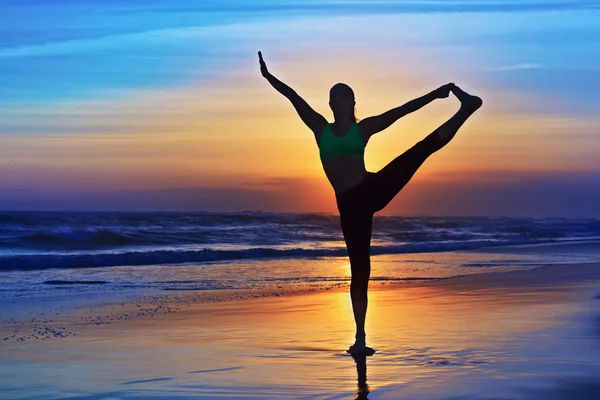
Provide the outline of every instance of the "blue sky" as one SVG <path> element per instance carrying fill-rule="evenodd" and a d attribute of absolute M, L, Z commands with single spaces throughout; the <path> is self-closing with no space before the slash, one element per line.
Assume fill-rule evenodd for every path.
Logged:
<path fill-rule="evenodd" d="M 434 2 L 400 1 L 271 1 L 267 3 L 260 1 L 199 1 L 175 2 L 147 1 L 5 1 L 0 34 L 0 102 L 4 105 L 58 100 L 100 95 L 104 92 L 180 84 L 191 78 L 211 78 L 213 70 L 245 56 L 244 51 L 256 50 L 233 43 L 240 38 L 205 34 L 199 32 L 204 28 L 254 22 L 268 25 L 271 20 L 291 20 L 329 15 L 332 25 L 339 16 L 390 15 L 397 13 L 433 15 L 429 21 L 440 29 L 433 32 L 419 31 L 406 32 L 426 44 L 438 43 L 456 47 L 477 45 L 491 65 L 496 64 L 499 69 L 490 73 L 490 79 L 497 78 L 511 85 L 563 94 L 581 102 L 596 101 L 594 89 L 600 89 L 600 83 L 593 77 L 600 67 L 600 24 L 596 24 L 600 1 L 440 1 Z M 461 31 L 439 33 L 445 25 Z M 590 90 L 581 90 L 580 85 L 586 85 Z"/>
<path fill-rule="evenodd" d="M 256 50 L 262 50 L 272 71 L 306 96 L 322 114 L 328 113 L 326 93 L 335 80 L 356 82 L 359 117 L 396 105 L 450 80 L 486 97 L 485 111 L 459 142 L 424 169 L 423 178 L 447 168 L 455 178 L 470 168 L 500 179 L 502 204 L 478 207 L 478 214 L 527 215 L 537 213 L 535 203 L 519 208 L 519 195 L 532 179 L 543 187 L 539 199 L 556 199 L 543 215 L 595 214 L 593 203 L 600 170 L 598 111 L 600 107 L 600 1 L 256 1 L 205 1 L 168 2 L 152 1 L 3 1 L 0 23 L 0 209 L 71 207 L 75 209 L 131 209 L 146 199 L 149 209 L 219 210 L 219 204 L 227 204 L 223 212 L 249 208 L 271 211 L 336 211 L 316 158 L 304 164 L 299 155 L 289 168 L 280 159 L 271 159 L 274 168 L 245 173 L 241 148 L 231 153 L 231 161 L 203 162 L 213 154 L 223 154 L 231 143 L 240 143 L 230 116 L 220 129 L 215 116 L 230 107 L 241 125 L 263 132 L 264 118 L 287 124 L 299 142 L 305 136 L 285 99 L 277 98 L 257 73 Z M 404 139 L 374 139 L 368 168 L 375 171 L 437 124 L 429 111 L 406 124 L 415 133 Z M 416 179 L 411 193 L 391 207 L 389 212 L 468 213 L 472 206 L 428 204 L 419 194 L 433 195 L 429 183 Z M 290 202 L 282 193 L 311 178 L 319 181 L 314 189 L 323 201 Z M 259 182 L 285 182 L 277 190 L 241 187 L 254 178 Z M 463 190 L 475 197 L 479 187 L 464 176 Z M 494 143 L 492 131 L 502 125 L 507 138 Z M 168 140 L 151 146 L 158 125 Z M 299 146 L 312 158 L 315 145 L 306 140 Z M 144 169 L 144 160 L 164 160 L 163 169 L 153 164 Z M 487 139 L 467 136 L 476 131 L 487 132 Z M 483 165 L 477 152 L 488 154 L 489 166 Z M 125 176 L 136 184 L 125 194 Z M 191 139 L 188 132 L 195 129 L 204 137 Z M 198 154 L 187 153 L 187 147 L 198 144 Z M 274 110 L 260 121 L 252 115 Z M 159 151 L 166 146 L 173 149 L 167 156 Z M 439 109 L 445 115 L 452 115 L 451 107 Z M 398 150 L 386 152 L 392 142 Z"/>

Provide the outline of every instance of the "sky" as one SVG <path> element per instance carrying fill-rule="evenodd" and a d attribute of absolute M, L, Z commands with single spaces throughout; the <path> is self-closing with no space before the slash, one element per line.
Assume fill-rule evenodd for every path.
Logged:
<path fill-rule="evenodd" d="M 354 88 L 358 119 L 383 113 L 451 81 L 484 99 L 484 105 L 460 130 L 451 143 L 430 157 L 400 193 L 379 215 L 566 217 L 600 217 L 600 1 L 550 1 L 464 0 L 454 1 L 214 0 L 169 1 L 147 0 L 58 1 L 2 0 L 0 19 L 0 210 L 179 211 L 241 211 L 337 213 L 334 192 L 324 173 L 314 136 L 299 118 L 291 104 L 260 75 L 257 53 L 260 49 L 271 73 L 297 91 L 314 109 L 333 122 L 328 103 L 329 88 L 340 81 Z M 433 102 L 372 137 L 364 153 L 367 170 L 377 172 L 456 113 L 460 103 L 453 96 Z"/>

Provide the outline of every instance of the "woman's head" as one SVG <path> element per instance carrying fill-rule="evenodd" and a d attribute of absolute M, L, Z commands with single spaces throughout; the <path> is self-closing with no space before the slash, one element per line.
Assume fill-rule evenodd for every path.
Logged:
<path fill-rule="evenodd" d="M 354 122 L 358 122 L 355 116 L 355 99 L 353 90 L 347 85 L 343 83 L 337 83 L 330 89 L 329 98 L 329 104 L 334 114 L 335 120 L 347 118 Z"/>

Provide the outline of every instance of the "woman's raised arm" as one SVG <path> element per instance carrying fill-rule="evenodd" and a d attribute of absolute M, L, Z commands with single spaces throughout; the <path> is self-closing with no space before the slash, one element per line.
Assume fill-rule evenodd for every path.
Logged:
<path fill-rule="evenodd" d="M 304 123 L 316 134 L 320 134 L 328 122 L 324 117 L 312 109 L 308 103 L 303 99 L 290 87 L 273 76 L 267 69 L 266 64 L 263 59 L 260 50 L 258 53 L 261 73 L 277 91 L 289 99 Z"/>
<path fill-rule="evenodd" d="M 445 98 L 449 96 L 449 93 L 454 85 L 453 83 L 449 83 L 438 88 L 427 94 L 406 103 L 377 116 L 369 117 L 362 120 L 359 124 L 361 131 L 369 137 L 387 128 L 400 118 L 417 110 L 423 107 L 436 99 Z"/>

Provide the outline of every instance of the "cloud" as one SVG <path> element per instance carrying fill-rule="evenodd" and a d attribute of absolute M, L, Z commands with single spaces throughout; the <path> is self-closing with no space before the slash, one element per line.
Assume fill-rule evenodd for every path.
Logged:
<path fill-rule="evenodd" d="M 493 172 L 479 173 L 480 177 L 470 181 L 469 173 L 463 173 L 455 179 L 409 182 L 383 213 L 389 215 L 435 215 L 458 216 L 503 216 L 526 217 L 600 217 L 598 202 L 600 198 L 600 171 L 571 171 L 546 173 L 540 172 Z M 480 179 L 485 174 L 488 179 Z"/>
<path fill-rule="evenodd" d="M 35 189 L 29 188 L 16 187 L 0 186 L 0 187 L 0 193 L 5 192 L 31 192 Z"/>
<path fill-rule="evenodd" d="M 121 191 L 120 193 L 129 197 L 136 197 L 145 202 L 160 203 L 162 208 L 171 209 L 213 211 L 241 211 L 250 209 L 273 212 L 305 212 L 318 211 L 334 212 L 335 203 L 333 190 L 327 187 L 321 179 L 274 177 L 255 181 L 248 181 L 231 185 L 214 186 L 181 187 L 160 189 Z"/>
<path fill-rule="evenodd" d="M 515 70 L 532 69 L 539 69 L 544 68 L 541 64 L 529 63 L 522 63 L 520 64 L 511 65 L 496 67 L 497 68 L 492 68 L 493 71 L 511 71 Z"/>

